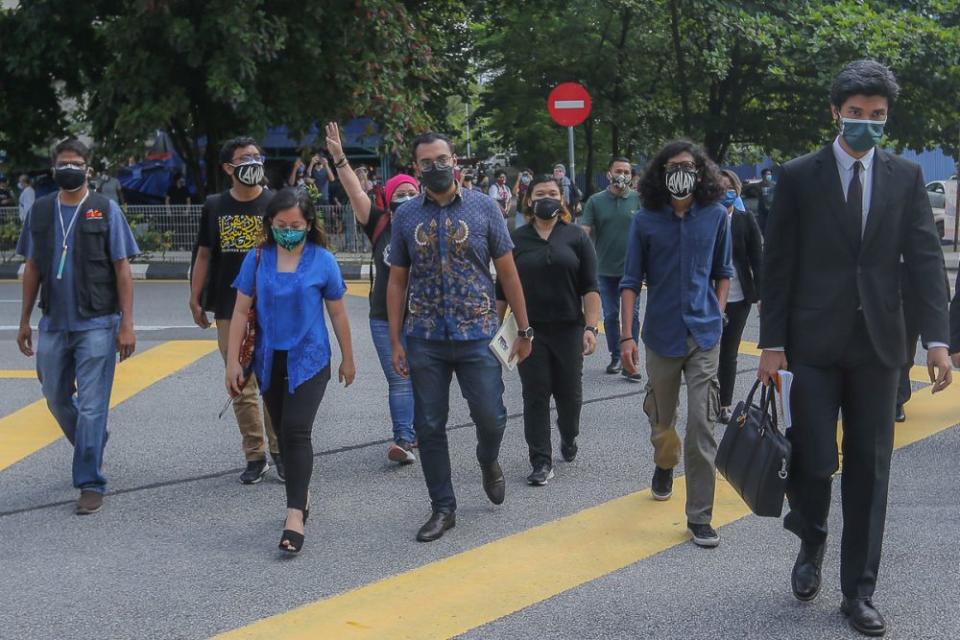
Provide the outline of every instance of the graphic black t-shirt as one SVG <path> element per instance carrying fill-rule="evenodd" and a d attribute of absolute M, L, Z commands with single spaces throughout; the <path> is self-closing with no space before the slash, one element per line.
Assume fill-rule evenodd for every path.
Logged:
<path fill-rule="evenodd" d="M 197 245 L 211 249 L 211 261 L 204 299 L 204 309 L 213 312 L 216 319 L 231 319 L 237 294 L 231 286 L 239 271 L 244 258 L 248 251 L 259 245 L 263 238 L 263 218 L 267 205 L 274 194 L 265 189 L 255 200 L 241 203 L 232 197 L 229 191 L 208 198 L 203 206 Z"/>
<path fill-rule="evenodd" d="M 373 245 L 374 278 L 370 293 L 370 312 L 369 317 L 373 319 L 384 320 L 388 319 L 386 299 L 390 265 L 389 259 L 391 240 L 391 228 L 392 222 L 387 222 L 385 227 Z M 374 239 L 374 233 L 380 220 L 387 214 L 382 210 L 374 206 L 370 210 L 369 219 L 362 229 L 372 243 Z"/>

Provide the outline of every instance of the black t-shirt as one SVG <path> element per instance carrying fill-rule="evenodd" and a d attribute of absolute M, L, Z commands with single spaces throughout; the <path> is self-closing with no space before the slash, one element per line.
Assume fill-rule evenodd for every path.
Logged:
<path fill-rule="evenodd" d="M 373 244 L 372 254 L 374 265 L 374 275 L 369 298 L 370 304 L 370 319 L 388 320 L 386 296 L 390 265 L 389 260 L 392 222 L 388 221 L 374 244 L 373 237 L 379 221 L 388 213 L 372 205 L 367 223 L 363 227 L 364 232 Z"/>
<path fill-rule="evenodd" d="M 190 196 L 189 191 L 186 186 L 179 186 L 175 183 L 172 183 L 167 193 L 168 198 L 169 197 L 171 205 L 185 205 Z"/>
<path fill-rule="evenodd" d="M 511 234 L 515 246 L 513 253 L 523 290 L 528 318 L 531 324 L 555 322 L 583 323 L 582 296 L 592 291 L 597 291 L 597 259 L 593 244 L 579 226 L 558 221 L 547 240 L 542 239 L 532 224 L 521 226 Z M 500 300 L 506 299 L 498 281 L 496 297 Z"/>
<path fill-rule="evenodd" d="M 216 319 L 231 319 L 237 294 L 231 286 L 239 271 L 245 255 L 263 241 L 263 218 L 268 203 L 274 194 L 265 190 L 255 199 L 248 202 L 239 202 L 232 197 L 229 191 L 208 198 L 203 206 L 197 242 L 198 246 L 210 248 L 211 252 L 210 271 L 205 288 L 204 309 L 213 312 Z"/>

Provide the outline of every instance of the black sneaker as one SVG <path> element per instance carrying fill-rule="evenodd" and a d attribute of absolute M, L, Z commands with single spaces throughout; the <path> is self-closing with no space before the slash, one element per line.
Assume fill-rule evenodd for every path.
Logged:
<path fill-rule="evenodd" d="M 696 545 L 701 547 L 710 548 L 718 546 L 720 542 L 720 538 L 718 532 L 712 528 L 709 524 L 693 524 L 688 522 L 687 528 L 693 536 L 693 541 Z"/>
<path fill-rule="evenodd" d="M 573 462 L 578 452 L 578 445 L 574 439 L 571 443 L 561 442 L 560 449 L 562 458 L 567 462 Z"/>
<path fill-rule="evenodd" d="M 621 374 L 627 381 L 635 383 L 640 383 L 642 380 L 642 376 L 639 371 L 632 374 L 628 373 L 626 370 L 622 370 Z"/>
<path fill-rule="evenodd" d="M 655 467 L 655 471 L 653 477 L 651 485 L 651 493 L 653 498 L 658 501 L 667 501 L 672 495 L 673 473 L 673 469 L 663 469 L 659 467 Z"/>
<path fill-rule="evenodd" d="M 285 482 L 285 468 L 281 457 L 279 453 L 271 453 L 271 457 L 274 463 L 275 471 L 278 478 L 281 482 Z"/>
<path fill-rule="evenodd" d="M 249 485 L 260 483 L 269 469 L 266 459 L 258 460 L 248 461 L 246 469 L 240 476 L 240 480 L 242 484 Z"/>
<path fill-rule="evenodd" d="M 622 369 L 621 364 L 619 359 L 614 357 L 606 368 L 606 374 L 615 374 L 620 373 Z"/>
<path fill-rule="evenodd" d="M 535 486 L 544 486 L 548 484 L 548 481 L 554 477 L 554 473 L 551 465 L 547 464 L 540 464 L 535 466 L 533 471 L 527 478 L 528 484 Z"/>

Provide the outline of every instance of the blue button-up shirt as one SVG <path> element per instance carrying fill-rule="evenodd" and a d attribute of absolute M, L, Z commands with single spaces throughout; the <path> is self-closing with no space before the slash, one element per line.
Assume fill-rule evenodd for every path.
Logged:
<path fill-rule="evenodd" d="M 624 276 L 619 287 L 639 292 L 643 283 L 647 283 L 648 293 L 642 335 L 643 343 L 661 357 L 682 357 L 687 355 L 687 337 L 691 335 L 700 349 L 709 350 L 718 344 L 722 331 L 722 314 L 713 284 L 715 280 L 731 278 L 734 274 L 727 211 L 721 204 L 716 203 L 702 207 L 696 204 L 681 219 L 668 207 L 658 211 L 641 208 L 634 218 L 630 231 Z"/>
<path fill-rule="evenodd" d="M 492 338 L 498 328 L 494 285 L 490 270 L 490 262 L 512 251 L 513 244 L 499 206 L 487 195 L 471 190 L 461 190 L 447 206 L 440 206 L 425 194 L 400 206 L 393 218 L 390 257 L 391 266 L 410 269 L 406 335 L 423 339 L 463 341 Z"/>

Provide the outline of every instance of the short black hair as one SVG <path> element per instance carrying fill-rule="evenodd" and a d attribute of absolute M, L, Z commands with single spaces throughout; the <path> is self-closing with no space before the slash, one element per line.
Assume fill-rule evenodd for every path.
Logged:
<path fill-rule="evenodd" d="M 661 210 L 671 203 L 672 198 L 666 186 L 665 165 L 669 159 L 687 151 L 693 156 L 698 173 L 698 179 L 693 195 L 695 201 L 702 206 L 718 201 L 724 193 L 718 168 L 699 146 L 688 140 L 680 139 L 671 142 L 664 146 L 648 164 L 639 185 L 639 192 L 643 206 L 649 210 Z"/>
<path fill-rule="evenodd" d="M 773 174 L 773 169 L 769 167 L 768 167 L 761 169 L 761 176 L 768 173 Z"/>
<path fill-rule="evenodd" d="M 259 144 L 254 138 L 246 136 L 239 136 L 226 141 L 221 148 L 220 153 L 220 163 L 231 163 L 233 159 L 233 155 L 236 149 L 249 146 L 255 146 L 260 154 L 263 155 L 263 151 Z"/>
<path fill-rule="evenodd" d="M 294 187 L 286 187 L 277 192 L 267 205 L 263 220 L 264 230 L 264 245 L 275 245 L 276 241 L 271 230 L 273 218 L 282 211 L 293 208 L 299 208 L 307 222 L 307 240 L 317 245 L 325 248 L 327 246 L 326 235 L 322 227 L 323 221 L 317 217 L 316 209 L 312 200 L 305 191 Z"/>
<path fill-rule="evenodd" d="M 79 140 L 75 138 L 69 138 L 60 142 L 55 146 L 52 157 L 52 161 L 56 162 L 57 158 L 61 153 L 68 152 L 72 152 L 82 157 L 85 163 L 89 163 L 91 153 L 89 147 Z"/>
<path fill-rule="evenodd" d="M 503 169 L 497 169 L 495 173 L 495 178 L 499 178 L 501 176 L 505 176 L 507 175 L 505 170 Z"/>
<path fill-rule="evenodd" d="M 619 162 L 626 163 L 631 166 L 632 171 L 632 165 L 631 161 L 627 158 L 622 156 L 615 156 L 617 157 L 612 157 L 608 164 L 607 171 L 611 170 L 614 164 Z"/>
<path fill-rule="evenodd" d="M 899 96 L 900 88 L 892 71 L 886 66 L 874 60 L 864 59 L 851 62 L 844 66 L 834 79 L 830 91 L 830 102 L 839 109 L 851 96 L 858 95 L 886 97 L 891 107 Z"/>
<path fill-rule="evenodd" d="M 454 144 L 449 137 L 441 133 L 429 131 L 417 136 L 413 141 L 411 147 L 412 156 L 415 162 L 416 160 L 416 153 L 418 146 L 426 144 L 431 144 L 438 141 L 442 141 L 446 143 L 449 149 L 451 156 L 455 154 Z"/>

